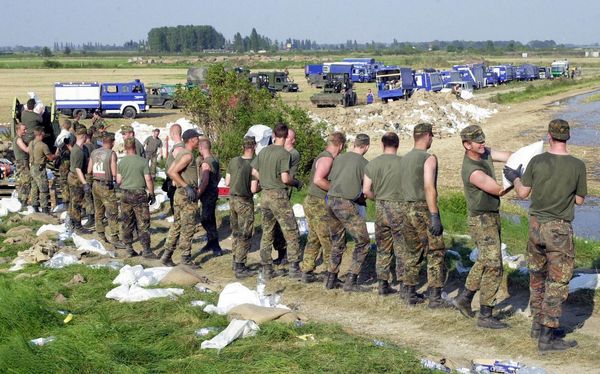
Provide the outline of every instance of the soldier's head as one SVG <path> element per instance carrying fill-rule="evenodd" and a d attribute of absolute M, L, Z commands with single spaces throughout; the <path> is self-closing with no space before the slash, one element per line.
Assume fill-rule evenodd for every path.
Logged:
<path fill-rule="evenodd" d="M 61 127 L 63 129 L 68 131 L 71 130 L 72 124 L 72 122 L 68 119 L 64 119 L 62 124 Z"/>
<path fill-rule="evenodd" d="M 188 129 L 183 133 L 182 138 L 185 144 L 185 146 L 188 150 L 192 150 L 197 147 L 199 142 L 199 138 L 201 135 L 197 130 L 193 129 Z"/>
<path fill-rule="evenodd" d="M 81 144 L 81 143 L 85 142 L 85 141 L 87 137 L 87 129 L 85 126 L 81 125 L 77 128 L 76 132 L 76 136 L 77 142 Z"/>
<path fill-rule="evenodd" d="M 276 141 L 278 139 L 285 141 L 288 135 L 289 129 L 286 123 L 278 123 L 275 127 L 273 131 L 273 135 Z"/>
<path fill-rule="evenodd" d="M 91 142 L 91 140 L 94 134 L 94 129 L 90 128 L 88 128 L 86 134 L 87 132 L 87 141 L 90 142 Z"/>
<path fill-rule="evenodd" d="M 198 145 L 198 149 L 201 155 L 207 155 L 211 153 L 211 142 L 207 137 L 203 136 L 202 135 L 199 139 Z"/>
<path fill-rule="evenodd" d="M 460 134 L 463 146 L 468 152 L 472 152 L 478 154 L 485 154 L 485 135 L 482 130 L 480 126 L 476 125 L 470 125 L 461 130 Z"/>
<path fill-rule="evenodd" d="M 124 140 L 124 148 L 127 154 L 129 155 L 136 154 L 136 148 L 135 139 L 133 138 L 128 138 Z"/>
<path fill-rule="evenodd" d="M 177 140 L 181 139 L 182 131 L 182 129 L 180 125 L 176 123 L 175 122 L 170 128 L 169 132 L 170 136 L 173 140 Z"/>
<path fill-rule="evenodd" d="M 254 136 L 245 136 L 243 140 L 243 147 L 244 153 L 254 153 L 256 146 L 256 141 Z"/>
<path fill-rule="evenodd" d="M 393 132 L 387 132 L 381 137 L 382 145 L 384 150 L 389 149 L 397 150 L 399 146 L 399 138 L 397 134 Z"/>
<path fill-rule="evenodd" d="M 103 147 L 108 149 L 112 149 L 114 145 L 114 142 L 115 138 L 114 134 L 109 132 L 105 132 L 102 137 Z M 134 142 L 134 148 L 135 146 L 135 140 Z"/>
<path fill-rule="evenodd" d="M 102 114 L 100 110 L 94 110 L 92 118 L 95 119 L 100 118 Z"/>
<path fill-rule="evenodd" d="M 560 119 L 555 119 L 549 122 L 548 129 L 548 138 L 550 142 L 562 143 L 566 143 L 566 141 L 570 139 L 570 127 L 568 122 L 564 120 Z"/>
<path fill-rule="evenodd" d="M 290 148 L 289 149 L 293 148 L 296 142 L 296 135 L 294 130 L 290 128 L 288 129 L 288 133 L 286 137 L 285 144 L 286 148 Z"/>
<path fill-rule="evenodd" d="M 134 130 L 132 126 L 126 125 L 125 125 L 121 127 L 121 130 L 120 130 L 123 137 L 123 139 L 134 138 L 135 136 Z"/>
<path fill-rule="evenodd" d="M 26 132 L 27 127 L 26 124 L 22 123 L 18 123 L 15 128 L 16 134 L 19 137 L 23 136 Z"/>
<path fill-rule="evenodd" d="M 26 102 L 26 106 L 27 110 L 28 110 L 32 111 L 35 107 L 36 103 L 35 99 L 31 98 Z"/>
<path fill-rule="evenodd" d="M 428 149 L 430 148 L 433 140 L 433 128 L 432 124 L 426 123 L 418 123 L 414 128 L 413 133 L 413 137 L 415 144 L 421 145 Z"/>
<path fill-rule="evenodd" d="M 327 150 L 335 157 L 340 154 L 343 150 L 345 146 L 346 140 L 345 134 L 341 132 L 337 131 L 332 133 L 328 136 L 327 142 L 328 140 Z"/>
<path fill-rule="evenodd" d="M 82 115 L 81 111 L 78 111 L 74 113 L 73 118 L 77 121 L 79 121 L 81 119 Z"/>
<path fill-rule="evenodd" d="M 156 128 L 156 129 L 153 130 L 153 136 L 154 138 L 158 138 L 159 134 L 160 134 L 160 130 Z"/>
<path fill-rule="evenodd" d="M 43 139 L 45 132 L 43 127 L 36 127 L 34 130 L 34 135 L 37 140 L 39 140 Z"/>
<path fill-rule="evenodd" d="M 354 141 L 354 152 L 364 155 L 368 150 L 370 145 L 370 137 L 366 134 L 362 134 L 362 133 L 357 135 Z"/>

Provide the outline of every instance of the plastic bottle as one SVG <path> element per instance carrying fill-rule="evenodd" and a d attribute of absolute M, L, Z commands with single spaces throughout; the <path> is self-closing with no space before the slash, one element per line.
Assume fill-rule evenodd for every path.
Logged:
<path fill-rule="evenodd" d="M 31 344 L 37 346 L 43 346 L 55 340 L 56 339 L 54 336 L 50 336 L 46 338 L 42 338 L 32 339 L 30 342 Z"/>
<path fill-rule="evenodd" d="M 264 301 L 265 299 L 265 293 L 266 285 L 264 275 L 262 271 L 259 271 L 257 278 L 257 285 L 256 289 L 258 294 L 259 300 L 261 301 L 261 305 Z"/>

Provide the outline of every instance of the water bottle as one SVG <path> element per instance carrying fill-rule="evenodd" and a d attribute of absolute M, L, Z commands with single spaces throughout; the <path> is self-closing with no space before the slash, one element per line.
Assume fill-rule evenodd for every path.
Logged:
<path fill-rule="evenodd" d="M 257 278 L 257 285 L 256 289 L 258 294 L 259 299 L 261 302 L 261 305 L 265 299 L 265 293 L 266 285 L 264 276 L 263 271 L 259 271 Z"/>
<path fill-rule="evenodd" d="M 32 339 L 30 342 L 31 344 L 35 346 L 43 346 L 55 340 L 56 339 L 54 336 L 50 336 L 46 338 L 42 338 Z"/>

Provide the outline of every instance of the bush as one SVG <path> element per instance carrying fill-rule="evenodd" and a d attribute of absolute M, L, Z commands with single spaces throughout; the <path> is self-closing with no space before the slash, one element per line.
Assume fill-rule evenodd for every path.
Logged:
<path fill-rule="evenodd" d="M 43 67 L 48 68 L 62 68 L 63 66 L 64 65 L 60 62 L 52 60 L 44 60 L 43 65 Z"/>

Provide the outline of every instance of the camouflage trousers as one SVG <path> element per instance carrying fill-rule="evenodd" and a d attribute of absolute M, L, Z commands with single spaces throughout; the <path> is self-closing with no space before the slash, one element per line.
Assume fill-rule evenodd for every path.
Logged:
<path fill-rule="evenodd" d="M 200 199 L 201 203 L 201 221 L 202 227 L 206 230 L 207 234 L 208 246 L 212 248 L 219 247 L 219 242 L 217 226 L 216 221 L 216 208 L 218 197 L 217 191 L 207 191 L 203 193 Z"/>
<path fill-rule="evenodd" d="M 419 273 L 422 264 L 425 259 L 427 260 L 427 278 L 429 287 L 439 288 L 443 287 L 445 280 L 445 246 L 442 235 L 438 236 L 434 236 L 429 232 L 430 218 L 429 210 L 426 202 L 407 202 L 401 205 L 405 218 L 402 230 L 406 246 L 403 251 L 405 271 L 404 278 L 404 283 L 408 285 L 417 285 L 419 280 Z"/>
<path fill-rule="evenodd" d="M 465 285 L 466 288 L 472 291 L 480 290 L 480 305 L 489 306 L 494 306 L 496 302 L 496 296 L 502 280 L 503 272 L 503 268 L 501 250 L 501 242 L 500 238 L 501 228 L 499 213 L 485 213 L 480 215 L 468 217 L 469 232 L 476 244 L 479 251 L 478 258 L 468 274 Z"/>
<path fill-rule="evenodd" d="M 85 210 L 87 215 L 93 215 L 94 213 L 94 201 L 92 191 L 91 189 L 90 192 L 84 194 L 84 204 Z M 94 181 L 93 177 L 91 174 L 87 174 L 86 173 L 85 178 L 90 187 L 93 187 Z"/>
<path fill-rule="evenodd" d="M 391 266 L 394 255 L 396 260 L 395 267 L 396 276 L 398 280 L 403 280 L 404 268 L 402 250 L 405 246 L 401 229 L 404 224 L 405 217 L 404 217 L 401 203 L 396 201 L 388 201 L 376 200 L 376 209 L 375 235 L 377 246 L 376 268 L 377 278 L 380 280 L 390 281 L 390 276 Z"/>
<path fill-rule="evenodd" d="M 68 182 L 67 182 L 70 165 L 70 160 L 62 160 L 59 169 L 58 182 L 60 186 L 61 195 L 63 203 L 69 203 L 70 199 L 69 194 Z"/>
<path fill-rule="evenodd" d="M 84 193 L 82 184 L 77 176 L 75 172 L 69 172 L 67 179 L 69 190 L 70 199 L 69 204 L 69 209 L 68 213 L 75 227 L 81 226 L 81 219 L 83 207 Z"/>
<path fill-rule="evenodd" d="M 151 176 L 154 177 L 156 176 L 157 166 L 157 155 L 151 155 L 146 158 L 149 160 L 149 167 Z"/>
<path fill-rule="evenodd" d="M 194 233 L 195 235 L 198 210 L 198 204 L 189 202 L 184 189 L 180 187 L 176 191 L 174 195 L 174 220 L 168 232 L 166 244 L 166 250 L 172 252 L 179 248 L 182 257 L 187 257 L 191 256 L 192 240 Z"/>
<path fill-rule="evenodd" d="M 332 246 L 329 231 L 329 216 L 326 203 L 324 199 L 307 194 L 303 204 L 308 226 L 308 232 L 307 243 L 304 252 L 304 256 L 302 266 L 304 272 L 314 271 L 316 267 L 316 261 L 320 255 L 324 264 L 328 264 L 330 259 Z"/>
<path fill-rule="evenodd" d="M 575 252 L 574 250 L 572 223 L 560 220 L 554 220 L 540 223 L 536 217 L 531 216 L 529 222 L 528 263 L 530 274 L 530 305 L 531 313 L 536 321 L 547 327 L 555 328 L 559 327 L 559 319 L 562 314 L 562 303 L 568 298 L 568 286 L 573 274 Z"/>
<path fill-rule="evenodd" d="M 352 264 L 349 272 L 353 274 L 359 274 L 363 263 L 369 250 L 370 239 L 364 218 L 359 215 L 359 205 L 350 200 L 336 197 L 328 197 L 329 228 L 330 236 L 332 243 L 332 250 L 329 263 L 329 272 L 337 274 L 344 254 L 346 250 L 346 230 L 351 235 L 355 243 Z"/>
<path fill-rule="evenodd" d="M 127 245 L 131 245 L 133 241 L 133 234 L 134 226 L 137 222 L 137 230 L 140 241 L 144 249 L 150 248 L 150 215 L 148 201 L 148 195 L 144 189 L 139 189 L 135 190 L 124 190 L 121 201 L 121 227 L 123 238 L 123 242 Z"/>
<path fill-rule="evenodd" d="M 254 222 L 254 203 L 252 197 L 231 196 L 229 199 L 230 209 L 230 223 L 233 241 L 232 243 L 233 257 L 233 261 L 236 263 L 241 263 L 245 264 L 247 259 L 247 255 L 251 247 L 251 239 L 253 234 Z"/>
<path fill-rule="evenodd" d="M 41 166 L 37 165 L 31 165 L 31 188 L 29 200 L 30 200 L 33 207 L 41 207 L 42 209 L 49 208 L 49 184 L 46 172 L 45 164 Z"/>
<path fill-rule="evenodd" d="M 275 227 L 277 223 L 280 225 L 288 250 L 288 260 L 293 263 L 300 261 L 301 254 L 299 248 L 299 232 L 296 220 L 289 200 L 285 189 L 263 190 L 261 200 L 262 226 L 263 231 L 261 239 L 260 251 L 261 263 L 264 265 L 272 264 L 272 253 Z"/>
<path fill-rule="evenodd" d="M 24 205 L 27 205 L 29 199 L 31 187 L 31 173 L 29 167 L 28 162 L 24 160 L 20 160 L 16 162 L 15 180 L 16 182 L 16 189 L 18 196 L 19 201 Z"/>
<path fill-rule="evenodd" d="M 118 216 L 119 215 L 117 198 L 113 187 L 109 186 L 106 182 L 94 181 L 92 189 L 93 196 L 95 207 L 95 231 L 100 234 L 105 233 L 105 228 L 102 221 L 105 216 L 107 217 L 111 235 L 114 240 L 118 240 L 119 227 Z"/>

